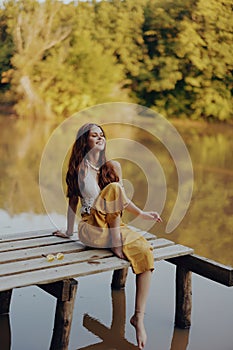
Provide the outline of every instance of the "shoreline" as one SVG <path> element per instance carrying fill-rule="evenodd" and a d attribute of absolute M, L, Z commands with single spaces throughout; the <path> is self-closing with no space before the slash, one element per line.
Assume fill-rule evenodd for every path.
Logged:
<path fill-rule="evenodd" d="M 233 129 L 233 120 L 230 119 L 226 121 L 217 120 L 213 120 L 207 121 L 203 119 L 191 120 L 193 119 L 187 118 L 177 118 L 172 117 L 170 118 L 166 118 L 168 121 L 172 123 L 175 127 L 188 128 L 193 127 L 191 128 L 207 129 L 207 131 L 209 127 L 213 127 L 217 126 L 218 128 L 225 127 L 232 127 Z M 14 102 L 10 101 L 10 102 L 2 102 L 0 97 L 0 116 L 17 119 L 21 118 L 16 114 L 16 113 L 14 109 Z M 58 115 L 56 118 L 60 120 L 60 118 Z M 66 118 L 61 119 L 65 121 Z M 82 111 L 81 110 L 77 112 L 77 113 Z M 145 106 L 145 107 L 150 109 L 150 108 Z M 31 118 L 27 118 L 25 119 L 29 119 Z M 151 121 L 154 119 L 150 119 Z"/>

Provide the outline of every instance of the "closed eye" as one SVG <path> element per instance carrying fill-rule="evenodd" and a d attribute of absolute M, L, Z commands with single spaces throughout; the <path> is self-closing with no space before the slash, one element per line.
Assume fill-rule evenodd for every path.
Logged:
<path fill-rule="evenodd" d="M 98 135 L 97 133 L 95 133 L 91 134 L 92 137 L 96 137 L 101 136 L 99 137 L 104 137 L 104 134 L 102 133 Z"/>

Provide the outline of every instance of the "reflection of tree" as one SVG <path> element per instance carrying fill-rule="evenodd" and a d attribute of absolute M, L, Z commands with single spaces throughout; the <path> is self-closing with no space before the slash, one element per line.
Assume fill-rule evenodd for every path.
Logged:
<path fill-rule="evenodd" d="M 102 342 L 78 349 L 81 350 L 105 350 L 114 348 L 120 350 L 124 349 L 125 350 L 137 349 L 139 348 L 129 342 L 125 338 L 125 290 L 112 290 L 112 323 L 110 328 L 106 327 L 97 320 L 91 317 L 87 314 L 84 315 L 83 323 L 84 327 L 97 336 L 102 340 Z"/>
<path fill-rule="evenodd" d="M 193 247 L 196 253 L 219 261 L 226 264 L 233 264 L 231 248 L 233 243 L 232 229 L 233 225 L 232 207 L 233 209 L 232 174 L 233 154 L 229 151 L 232 147 L 232 131 L 229 127 L 220 129 L 212 126 L 207 129 L 182 129 L 181 133 L 190 152 L 194 168 L 194 191 L 191 205 L 185 217 L 177 229 L 169 237 L 179 243 Z M 11 214 L 26 212 L 40 213 L 44 212 L 38 185 L 38 170 L 43 148 L 54 125 L 48 121 L 41 123 L 31 121 L 7 119 L 0 118 L 1 137 L 0 142 L 0 208 L 5 209 Z M 151 150 L 159 160 L 165 174 L 167 183 L 167 193 L 166 204 L 162 214 L 164 221 L 162 225 L 156 225 L 150 230 L 158 236 L 164 236 L 164 228 L 175 202 L 177 193 L 177 173 L 173 162 L 168 153 L 160 143 L 155 141 L 153 136 L 131 127 L 123 128 L 119 125 L 113 128 L 109 126 L 106 132 L 109 139 L 119 137 L 134 139 L 138 142 Z M 123 177 L 132 182 L 135 190 L 133 200 L 142 208 L 147 195 L 147 175 L 137 165 L 122 159 L 123 171 Z M 49 161 L 46 168 L 49 179 L 50 174 L 54 172 L 52 165 Z M 159 186 L 157 177 L 151 179 L 155 185 Z M 142 151 L 137 157 L 145 157 Z M 155 192 L 155 207 L 158 199 Z M 55 151 L 59 153 L 59 143 Z M 154 121 L 150 121 L 152 128 Z M 65 173 L 65 165 L 62 172 Z"/>
<path fill-rule="evenodd" d="M 208 130 L 201 130 L 192 128 L 180 130 L 185 141 L 193 162 L 194 172 L 194 189 L 193 196 L 189 210 L 180 225 L 172 234 L 172 239 L 179 243 L 193 247 L 196 253 L 219 261 L 226 264 L 233 264 L 231 249 L 233 243 L 232 226 L 233 228 L 232 203 L 233 203 L 232 180 L 233 168 L 232 170 L 233 158 L 232 153 L 228 151 L 232 146 L 232 142 L 231 131 L 226 128 L 218 130 L 214 125 L 213 128 L 208 127 Z M 166 175 L 167 187 L 167 198 L 165 207 L 162 214 L 164 221 L 163 225 L 155 226 L 150 230 L 158 236 L 164 236 L 164 227 L 170 215 L 176 199 L 177 191 L 177 176 L 173 161 L 163 149 L 160 144 L 153 144 L 153 138 L 148 135 L 138 134 L 137 141 L 142 142 L 154 152 L 158 158 Z M 133 172 L 130 167 L 126 167 L 126 178 L 133 178 Z M 139 182 L 140 171 L 136 176 Z"/>
<path fill-rule="evenodd" d="M 196 253 L 213 259 L 226 264 L 233 264 L 231 249 L 233 242 L 232 229 L 233 225 L 232 208 L 232 201 L 233 195 L 231 188 L 233 169 L 232 170 L 233 158 L 232 153 L 228 151 L 232 146 L 231 131 L 226 128 L 222 130 L 213 125 L 213 128 L 191 130 L 185 133 L 184 137 L 192 158 L 194 170 L 194 189 L 192 202 L 188 212 L 179 227 L 172 235 L 172 239 L 180 243 L 193 247 Z"/>
<path fill-rule="evenodd" d="M 2 134 L 1 143 L 3 147 L 0 148 L 1 166 L 0 207 L 6 209 L 11 214 L 26 212 L 32 212 L 39 213 L 43 212 L 43 208 L 40 197 L 38 182 L 39 182 L 38 175 L 39 165 L 42 151 L 51 129 L 52 125 L 47 122 L 43 124 L 24 120 L 18 120 L 13 123 L 9 120 L 5 120 L 2 126 L 4 131 Z"/>

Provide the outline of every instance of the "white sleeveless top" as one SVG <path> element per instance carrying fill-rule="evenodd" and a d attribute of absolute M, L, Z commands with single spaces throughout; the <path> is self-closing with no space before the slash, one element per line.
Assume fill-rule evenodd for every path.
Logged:
<path fill-rule="evenodd" d="M 82 190 L 81 205 L 81 211 L 80 209 L 81 214 L 85 214 L 83 213 L 89 214 L 94 202 L 98 196 L 100 192 L 101 191 L 96 179 L 96 172 L 90 169 L 89 165 L 87 168 L 87 173 L 84 179 L 84 189 Z"/>

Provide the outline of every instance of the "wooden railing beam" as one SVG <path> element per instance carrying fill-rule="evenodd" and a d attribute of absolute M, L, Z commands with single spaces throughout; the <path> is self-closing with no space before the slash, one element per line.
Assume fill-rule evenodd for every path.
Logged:
<path fill-rule="evenodd" d="M 193 254 L 193 255 L 182 256 L 182 257 L 166 259 L 169 262 L 178 266 L 182 267 L 199 275 L 221 284 L 229 287 L 233 285 L 233 268 L 230 266 L 224 265 L 215 261 L 211 260 L 210 259 Z"/>

